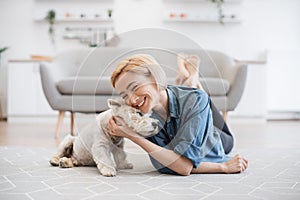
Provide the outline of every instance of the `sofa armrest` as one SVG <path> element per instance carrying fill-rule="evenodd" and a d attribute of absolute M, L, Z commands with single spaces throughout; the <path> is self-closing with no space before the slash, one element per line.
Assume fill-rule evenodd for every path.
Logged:
<path fill-rule="evenodd" d="M 55 64 L 51 63 L 52 64 L 43 62 L 40 65 L 40 69 L 41 81 L 44 94 L 49 104 L 53 110 L 57 110 L 55 106 L 56 105 L 57 105 L 56 101 L 61 97 L 61 95 L 58 91 L 55 84 L 60 77 L 58 73 L 55 73 L 55 69 L 57 69 L 57 65 L 56 67 Z"/>
<path fill-rule="evenodd" d="M 247 76 L 247 65 L 243 64 L 239 65 L 237 65 L 237 69 L 234 81 L 231 86 L 229 93 L 226 95 L 228 96 L 227 103 L 227 111 L 231 111 L 235 109 L 239 102 L 242 96 L 243 92 L 245 88 Z"/>

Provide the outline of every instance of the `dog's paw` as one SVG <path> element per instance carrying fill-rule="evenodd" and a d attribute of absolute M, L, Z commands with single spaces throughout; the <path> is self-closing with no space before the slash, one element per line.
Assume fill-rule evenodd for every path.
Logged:
<path fill-rule="evenodd" d="M 116 172 L 117 173 L 115 168 L 111 167 L 103 166 L 100 171 L 100 173 L 104 176 L 111 177 L 116 176 Z"/>
<path fill-rule="evenodd" d="M 52 166 L 59 166 L 59 162 L 60 158 L 55 156 L 54 158 L 53 156 L 49 162 Z"/>
<path fill-rule="evenodd" d="M 118 166 L 118 169 L 133 169 L 133 164 L 132 163 L 122 162 L 124 163 L 120 163 Z"/>
<path fill-rule="evenodd" d="M 59 167 L 64 168 L 72 168 L 74 166 L 72 161 L 71 158 L 63 157 L 64 158 L 60 158 L 59 163 Z"/>

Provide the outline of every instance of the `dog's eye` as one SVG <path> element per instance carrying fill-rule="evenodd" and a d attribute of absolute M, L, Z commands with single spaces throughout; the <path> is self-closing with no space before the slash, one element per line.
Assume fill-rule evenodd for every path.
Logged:
<path fill-rule="evenodd" d="M 140 112 L 136 112 L 141 116 L 142 116 L 144 115 Z"/>

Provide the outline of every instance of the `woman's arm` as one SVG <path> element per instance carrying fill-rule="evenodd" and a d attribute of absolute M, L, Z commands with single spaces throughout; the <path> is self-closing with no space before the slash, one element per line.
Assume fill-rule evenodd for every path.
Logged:
<path fill-rule="evenodd" d="M 141 147 L 152 157 L 160 163 L 165 166 L 172 170 L 181 175 L 186 176 L 190 175 L 191 172 L 193 168 L 193 164 L 190 160 L 183 156 L 179 155 L 173 151 L 159 146 L 151 142 L 144 138 L 131 137 L 127 138 L 131 140 L 135 143 Z"/>
<path fill-rule="evenodd" d="M 227 174 L 244 172 L 247 169 L 248 165 L 248 160 L 238 154 L 237 154 L 230 160 L 226 162 L 222 163 L 218 163 L 204 162 L 200 163 L 200 164 L 197 168 L 193 168 L 192 172 L 190 173 L 227 173 Z"/>
<path fill-rule="evenodd" d="M 187 176 L 191 174 L 210 173 L 226 173 L 228 174 L 244 172 L 248 165 L 248 161 L 244 158 L 238 154 L 228 161 L 223 163 L 201 162 L 197 168 L 193 168 L 193 163 L 187 158 L 178 154 L 171 150 L 166 149 L 155 144 L 143 138 L 131 137 L 133 138 L 128 138 L 141 147 L 149 154 L 155 159 L 163 165 L 169 168 L 177 173 L 181 175 Z"/>
<path fill-rule="evenodd" d="M 118 136 L 125 137 L 129 139 L 138 145 L 142 148 L 151 156 L 163 165 L 169 168 L 179 174 L 186 176 L 192 173 L 237 173 L 242 172 L 247 169 L 248 162 L 246 159 L 238 155 L 229 161 L 224 163 L 220 163 L 202 162 L 197 168 L 193 168 L 193 163 L 187 158 L 178 154 L 171 150 L 166 149 L 155 144 L 142 137 L 137 134 L 124 123 L 122 121 L 120 126 L 116 125 L 114 120 L 115 119 L 111 118 L 108 125 L 112 135 Z"/>
<path fill-rule="evenodd" d="M 189 175 L 191 172 L 193 167 L 193 163 L 188 159 L 183 156 L 176 154 L 174 151 L 166 149 L 149 141 L 136 133 L 123 122 L 123 120 L 118 120 L 119 123 L 120 121 L 120 125 L 116 125 L 116 124 L 113 118 L 112 117 L 109 121 L 108 126 L 111 135 L 125 137 L 132 141 L 138 145 L 146 151 L 146 152 L 160 163 L 165 166 L 169 168 L 177 173 L 181 175 Z"/>

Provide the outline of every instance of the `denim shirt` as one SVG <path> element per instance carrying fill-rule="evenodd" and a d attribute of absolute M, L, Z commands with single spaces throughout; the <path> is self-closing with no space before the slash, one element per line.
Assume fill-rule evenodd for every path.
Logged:
<path fill-rule="evenodd" d="M 168 99 L 169 103 L 169 115 L 166 123 L 157 113 L 153 112 L 152 117 L 159 120 L 159 126 L 161 129 L 159 133 L 146 139 L 164 148 L 172 150 L 176 153 L 185 157 L 192 161 L 194 168 L 197 168 L 201 162 L 226 162 L 229 158 L 225 155 L 220 136 L 217 129 L 213 126 L 212 114 L 210 108 L 210 99 L 206 93 L 199 89 L 193 88 L 169 85 L 167 88 Z M 159 172 L 164 173 L 176 174 L 175 172 L 161 164 L 152 157 L 150 156 L 151 161 L 154 166 Z"/>

